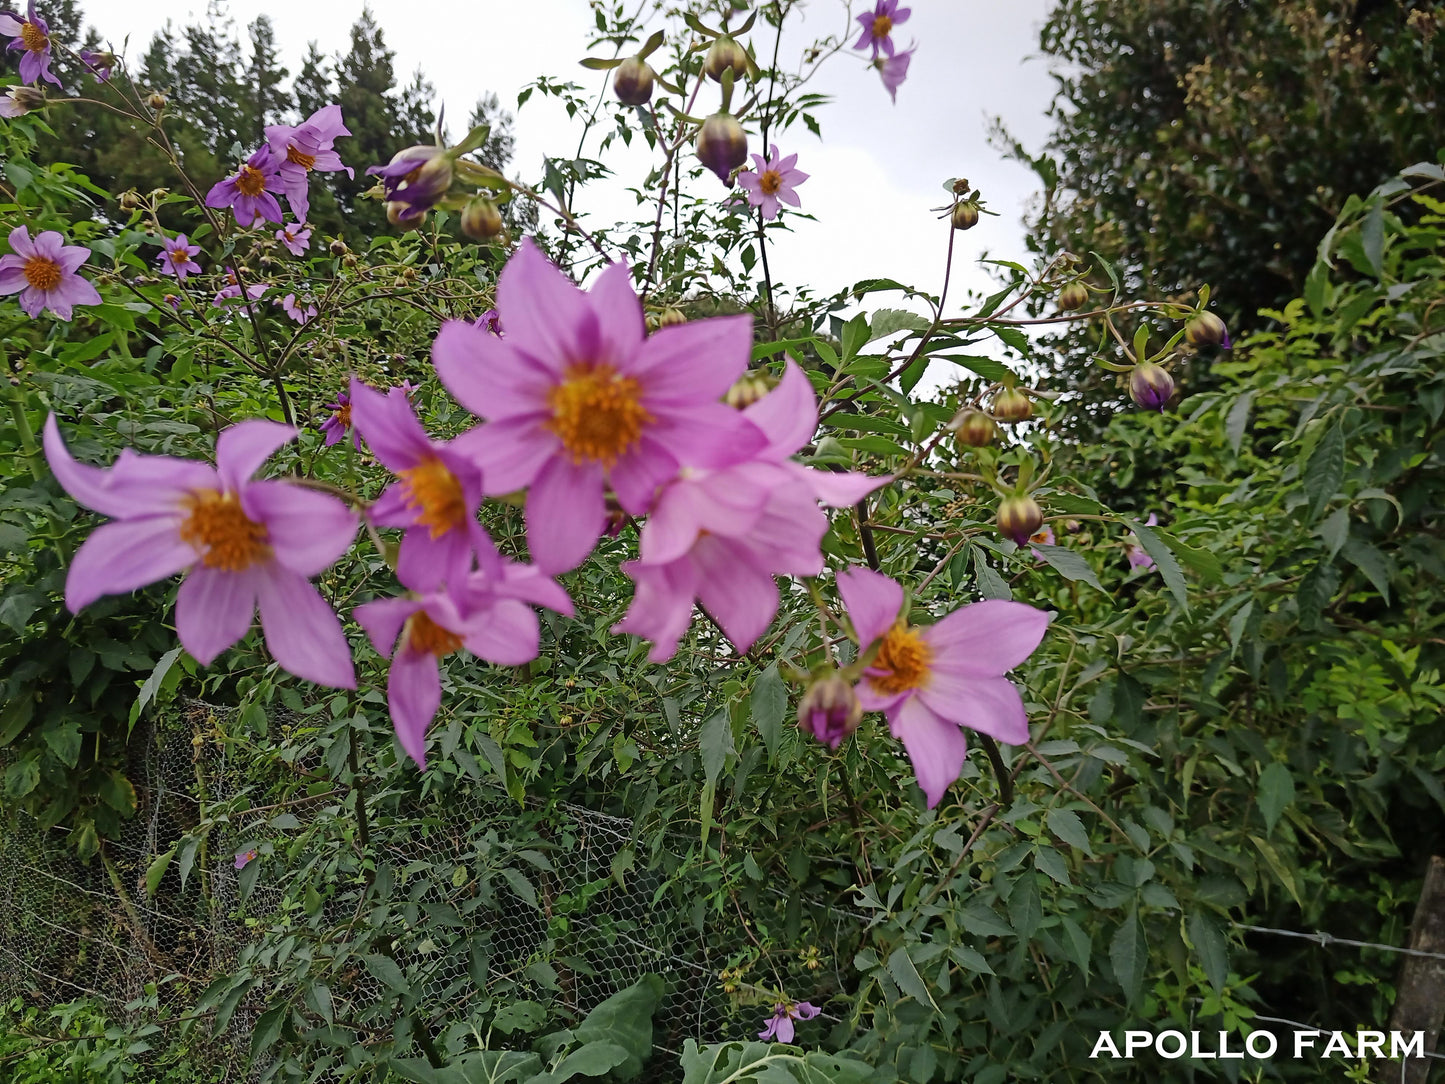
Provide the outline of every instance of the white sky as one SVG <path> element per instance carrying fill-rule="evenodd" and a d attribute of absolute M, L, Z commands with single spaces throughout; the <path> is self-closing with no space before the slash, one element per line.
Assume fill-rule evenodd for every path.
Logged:
<path fill-rule="evenodd" d="M 999 213 L 958 238 L 952 311 L 969 287 L 986 290 L 990 280 L 974 264 L 980 252 L 1025 263 L 1021 223 L 1024 203 L 1039 189 L 1034 174 L 987 145 L 989 119 L 999 115 L 1026 146 L 1037 148 L 1048 131 L 1043 115 L 1054 85 L 1037 53 L 1037 34 L 1050 0 L 912 0 L 913 16 L 894 36 L 920 45 L 895 107 L 861 52 L 846 51 L 831 60 L 809 88 L 834 97 L 820 112 L 822 142 L 801 127 L 786 134 L 783 152 L 799 151 L 799 168 L 811 175 L 798 194 L 817 222 L 800 221 L 769 250 L 774 279 L 829 292 L 869 277 L 891 277 L 936 293 L 941 281 L 948 232 L 929 209 L 946 202 L 942 182 L 962 175 L 982 189 L 987 207 Z M 399 82 L 420 64 L 444 101 L 454 138 L 478 95 L 492 89 L 514 112 L 517 89 L 541 73 L 596 87 L 611 76 L 579 67 L 592 22 L 587 0 L 372 0 L 371 7 L 395 55 Z M 350 27 L 362 8 L 359 0 L 231 0 L 228 10 L 240 28 L 261 12 L 271 16 L 284 61 L 294 75 L 311 39 L 329 56 L 348 49 Z M 128 53 L 138 61 L 153 33 L 170 20 L 178 25 L 204 18 L 205 0 L 90 0 L 88 22 L 117 44 L 129 34 Z M 517 115 L 517 150 L 513 167 L 523 179 L 539 177 L 542 155 L 571 157 L 580 130 L 552 100 L 535 96 Z M 790 52 L 786 36 L 781 57 L 796 60 L 802 44 L 842 28 L 845 0 L 810 0 Z M 579 199 L 579 209 L 614 218 L 632 202 L 615 190 Z M 708 87 L 696 108 L 700 114 L 714 110 L 716 89 Z M 646 171 L 645 163 L 626 180 L 636 183 Z"/>

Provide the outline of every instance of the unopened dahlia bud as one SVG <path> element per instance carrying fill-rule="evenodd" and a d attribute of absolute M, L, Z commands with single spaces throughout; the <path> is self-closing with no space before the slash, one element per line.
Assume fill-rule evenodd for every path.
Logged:
<path fill-rule="evenodd" d="M 956 427 L 956 439 L 961 445 L 978 448 L 988 446 L 994 439 L 998 430 L 995 421 L 984 412 L 974 409 L 966 409 L 959 417 Z"/>
<path fill-rule="evenodd" d="M 1195 347 L 1212 346 L 1222 346 L 1227 348 L 1231 345 L 1226 326 L 1220 317 L 1205 310 L 1186 322 L 1185 333 L 1186 340 Z"/>
<path fill-rule="evenodd" d="M 146 104 L 154 111 L 158 112 L 165 108 L 168 102 L 167 96 L 157 91 L 152 93 L 147 97 Z"/>
<path fill-rule="evenodd" d="M 1027 544 L 1032 535 L 1040 529 L 1043 523 L 1043 516 L 1041 508 L 1033 498 L 1026 496 L 1012 496 L 1004 499 L 1000 504 L 996 520 L 996 524 L 1001 532 L 1021 547 Z"/>
<path fill-rule="evenodd" d="M 719 112 L 707 118 L 703 123 L 696 142 L 697 158 L 726 185 L 731 185 L 732 172 L 745 163 L 747 156 L 747 137 L 741 125 L 736 118 L 726 112 Z"/>
<path fill-rule="evenodd" d="M 741 45 L 731 37 L 724 34 L 716 38 L 705 56 L 703 67 L 703 73 L 715 81 L 721 82 L 725 71 L 729 69 L 733 71 L 735 80 L 741 79 L 748 72 L 748 55 Z"/>
<path fill-rule="evenodd" d="M 462 211 L 460 219 L 460 227 L 464 235 L 475 241 L 483 242 L 493 240 L 501 234 L 503 229 L 503 218 L 500 210 L 492 200 L 485 196 L 477 196 L 470 201 Z"/>
<path fill-rule="evenodd" d="M 120 194 L 118 198 L 118 205 L 122 211 L 131 212 L 142 208 L 142 200 L 139 193 L 134 189 L 130 189 Z"/>
<path fill-rule="evenodd" d="M 387 165 L 369 167 L 367 173 L 381 176 L 389 222 L 401 224 L 420 217 L 444 197 L 451 186 L 455 175 L 455 165 L 445 147 L 418 145 L 399 151 Z"/>
<path fill-rule="evenodd" d="M 1175 384 L 1169 373 L 1160 365 L 1150 362 L 1144 362 L 1135 366 L 1129 375 L 1129 393 L 1133 401 L 1143 408 L 1163 412 L 1174 392 Z"/>
<path fill-rule="evenodd" d="M 345 256 L 350 251 L 344 240 L 337 238 L 330 242 L 329 247 L 330 254 L 339 258 Z"/>
<path fill-rule="evenodd" d="M 729 389 L 724 398 L 725 404 L 740 411 L 752 405 L 767 395 L 770 389 L 767 382 L 761 377 L 748 373 L 739 378 Z"/>
<path fill-rule="evenodd" d="M 613 81 L 613 89 L 619 100 L 630 106 L 641 106 L 649 101 L 653 92 L 656 73 L 646 61 L 634 56 L 623 61 L 616 70 Z"/>
<path fill-rule="evenodd" d="M 810 686 L 800 701 L 797 716 L 800 729 L 836 750 L 845 738 L 857 729 L 863 714 L 863 708 L 851 684 L 834 673 L 817 681 Z"/>
<path fill-rule="evenodd" d="M 46 99 L 43 89 L 26 85 L 17 85 L 7 88 L 0 100 L 0 117 L 12 118 L 22 116 L 45 105 Z"/>
<path fill-rule="evenodd" d="M 962 200 L 955 204 L 952 213 L 952 225 L 955 230 L 967 230 L 976 225 L 980 217 L 980 209 L 976 200 Z"/>
<path fill-rule="evenodd" d="M 687 319 L 682 312 L 675 308 L 670 307 L 663 310 L 658 317 L 658 326 L 663 328 L 677 326 L 687 323 Z"/>
<path fill-rule="evenodd" d="M 1023 392 L 1014 387 L 1006 387 L 997 392 L 992 405 L 992 414 L 997 420 L 1009 424 L 1019 423 L 1028 420 L 1033 414 L 1032 400 Z"/>
<path fill-rule="evenodd" d="M 1082 283 L 1076 280 L 1064 286 L 1059 293 L 1057 303 L 1059 310 L 1070 311 L 1077 310 L 1086 304 L 1089 298 L 1088 288 Z"/>

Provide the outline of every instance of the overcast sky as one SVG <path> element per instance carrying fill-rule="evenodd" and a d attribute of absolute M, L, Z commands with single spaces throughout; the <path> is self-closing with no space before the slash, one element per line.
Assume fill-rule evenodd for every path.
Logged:
<path fill-rule="evenodd" d="M 783 151 L 800 153 L 799 168 L 812 175 L 797 193 L 818 222 L 796 221 L 794 236 L 780 237 L 771 260 L 774 277 L 828 292 L 868 277 L 892 277 L 936 292 L 941 280 L 948 233 L 930 210 L 947 200 L 941 183 L 960 175 L 982 188 L 987 206 L 998 213 L 962 237 L 955 263 L 955 282 L 985 288 L 989 280 L 973 267 L 981 248 L 997 258 L 1024 259 L 1020 214 L 1038 187 L 1032 172 L 1005 159 L 986 142 L 989 119 L 998 115 L 1028 147 L 1038 147 L 1047 132 L 1044 115 L 1054 86 L 1037 54 L 1037 34 L 1049 0 L 912 0 L 912 17 L 894 36 L 919 46 L 895 106 L 861 52 L 847 51 L 830 61 L 811 87 L 834 98 L 821 112 L 822 141 L 801 128 L 788 133 Z M 454 138 L 478 96 L 491 89 L 514 108 L 518 89 L 541 73 L 598 88 L 607 75 L 578 67 L 592 23 L 586 0 L 372 0 L 371 6 L 395 55 L 399 79 L 421 66 L 444 102 Z M 240 28 L 262 12 L 271 17 L 286 66 L 295 74 L 309 40 L 330 55 L 345 51 L 361 0 L 231 0 L 228 10 Z M 205 0 L 91 0 L 87 19 L 117 46 L 129 34 L 128 53 L 138 61 L 152 35 L 169 20 L 178 25 L 204 18 Z M 579 130 L 554 103 L 536 96 L 518 114 L 515 168 L 523 178 L 539 176 L 542 155 L 572 156 Z M 803 43 L 842 28 L 844 0 L 810 0 L 792 42 L 793 64 Z M 619 206 L 616 195 L 600 194 L 580 208 L 606 213 Z"/>

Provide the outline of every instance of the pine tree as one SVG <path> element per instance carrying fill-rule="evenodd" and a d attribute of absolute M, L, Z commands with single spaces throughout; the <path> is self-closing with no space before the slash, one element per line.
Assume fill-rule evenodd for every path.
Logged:
<path fill-rule="evenodd" d="M 400 126 L 392 52 L 385 44 L 383 34 L 368 6 L 351 29 L 351 50 L 336 61 L 337 100 L 352 136 L 347 142 L 346 160 L 357 168 L 357 178 L 350 181 L 342 175 L 335 178 L 336 196 L 350 234 L 369 235 L 386 231 L 385 211 L 379 202 L 360 199 L 361 194 L 373 184 L 362 172 L 368 166 L 389 161 L 394 153 L 409 144 L 397 133 Z"/>
<path fill-rule="evenodd" d="M 248 73 L 246 89 L 249 95 L 249 125 L 251 142 L 258 144 L 264 137 L 265 125 L 279 122 L 291 104 L 291 96 L 280 87 L 289 72 L 279 65 L 273 27 L 269 18 L 263 15 L 253 21 L 248 28 L 252 55 Z"/>
<path fill-rule="evenodd" d="M 327 60 L 314 40 L 309 43 L 307 53 L 293 87 L 298 112 L 302 118 L 309 116 L 333 100 L 331 77 L 327 69 Z"/>

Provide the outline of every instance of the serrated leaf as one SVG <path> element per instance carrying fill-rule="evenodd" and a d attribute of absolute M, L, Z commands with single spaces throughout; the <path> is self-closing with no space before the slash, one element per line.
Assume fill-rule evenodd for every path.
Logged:
<path fill-rule="evenodd" d="M 726 712 L 718 712 L 705 722 L 701 730 L 699 741 L 706 782 L 714 786 L 728 757 L 733 750 L 733 739 L 730 723 Z"/>
<path fill-rule="evenodd" d="M 1309 501 L 1308 522 L 1312 523 L 1318 519 L 1324 508 L 1337 493 L 1343 481 L 1345 468 L 1343 434 L 1339 425 L 1331 425 L 1321 437 L 1307 460 L 1302 478 L 1303 489 Z"/>
<path fill-rule="evenodd" d="M 965 368 L 991 383 L 1011 383 L 1017 379 L 1016 374 L 1006 365 L 996 359 L 979 356 L 939 354 L 934 356 Z"/>
<path fill-rule="evenodd" d="M 971 549 L 978 589 L 985 599 L 1012 599 L 1012 592 L 1007 581 L 989 565 L 984 548 L 976 546 Z"/>
<path fill-rule="evenodd" d="M 1086 977 L 1090 969 L 1092 945 L 1090 936 L 1071 918 L 1063 916 L 1060 920 L 1060 926 L 1064 933 L 1063 945 L 1070 959 L 1079 966 Z"/>
<path fill-rule="evenodd" d="M 1087 831 L 1082 821 L 1074 811 L 1062 809 L 1053 809 L 1047 814 L 1046 823 L 1049 831 L 1065 843 L 1082 851 L 1089 856 L 1093 854 Z"/>
<path fill-rule="evenodd" d="M 1068 886 L 1072 883 L 1068 873 L 1067 863 L 1060 852 L 1051 848 L 1045 847 L 1036 851 L 1034 857 L 1035 867 L 1057 883 L 1063 886 Z"/>
<path fill-rule="evenodd" d="M 379 954 L 366 954 L 362 959 L 366 968 L 373 976 L 395 992 L 405 995 L 410 993 L 411 988 L 398 964 L 392 958 Z"/>
<path fill-rule="evenodd" d="M 1115 934 L 1110 945 L 1110 962 L 1116 978 L 1129 1004 L 1134 1004 L 1141 997 L 1148 958 L 1143 927 L 1136 911 L 1131 910 Z"/>
<path fill-rule="evenodd" d="M 1182 609 L 1188 611 L 1188 600 L 1187 589 L 1182 570 L 1171 549 L 1164 542 L 1156 531 L 1140 523 L 1130 521 L 1128 525 L 1138 539 L 1141 546 L 1154 561 L 1155 565 L 1166 585 L 1180 605 Z"/>
<path fill-rule="evenodd" d="M 1227 944 L 1224 934 L 1213 918 L 1202 912 L 1196 912 L 1191 917 L 1188 924 L 1189 939 L 1208 980 L 1216 993 L 1221 993 L 1228 979 L 1228 963 Z"/>
<path fill-rule="evenodd" d="M 1040 545 L 1030 547 L 1052 568 L 1070 581 L 1084 582 L 1101 591 L 1104 590 L 1093 569 L 1082 556 L 1070 548 L 1056 545 Z"/>
<path fill-rule="evenodd" d="M 751 695 L 751 706 L 753 719 L 766 748 L 770 759 L 775 757 L 787 708 L 787 691 L 777 669 L 777 664 L 773 664 L 763 671 L 754 684 Z"/>
<path fill-rule="evenodd" d="M 1346 542 L 1341 551 L 1343 557 L 1361 571 L 1388 605 L 1390 598 L 1390 584 L 1393 568 L 1389 558 L 1380 550 L 1372 544 L 1353 538 Z"/>
<path fill-rule="evenodd" d="M 887 962 L 887 970 L 902 991 L 920 1003 L 930 1005 L 938 1012 L 938 1007 L 916 966 L 903 945 L 891 952 Z"/>
<path fill-rule="evenodd" d="M 931 325 L 930 321 L 918 314 L 907 310 L 888 308 L 877 310 L 872 316 L 869 342 L 903 330 L 918 331 L 926 331 Z"/>
<path fill-rule="evenodd" d="M 1295 800 L 1296 790 L 1293 775 L 1283 762 L 1272 762 L 1260 773 L 1256 803 L 1265 821 L 1267 833 L 1271 833 L 1283 812 Z"/>
<path fill-rule="evenodd" d="M 1036 880 L 1032 874 L 1025 873 L 1015 883 L 1008 900 L 1008 911 L 1010 922 L 1017 936 L 1026 941 L 1031 939 L 1041 923 L 1043 915 L 1040 896 Z"/>

